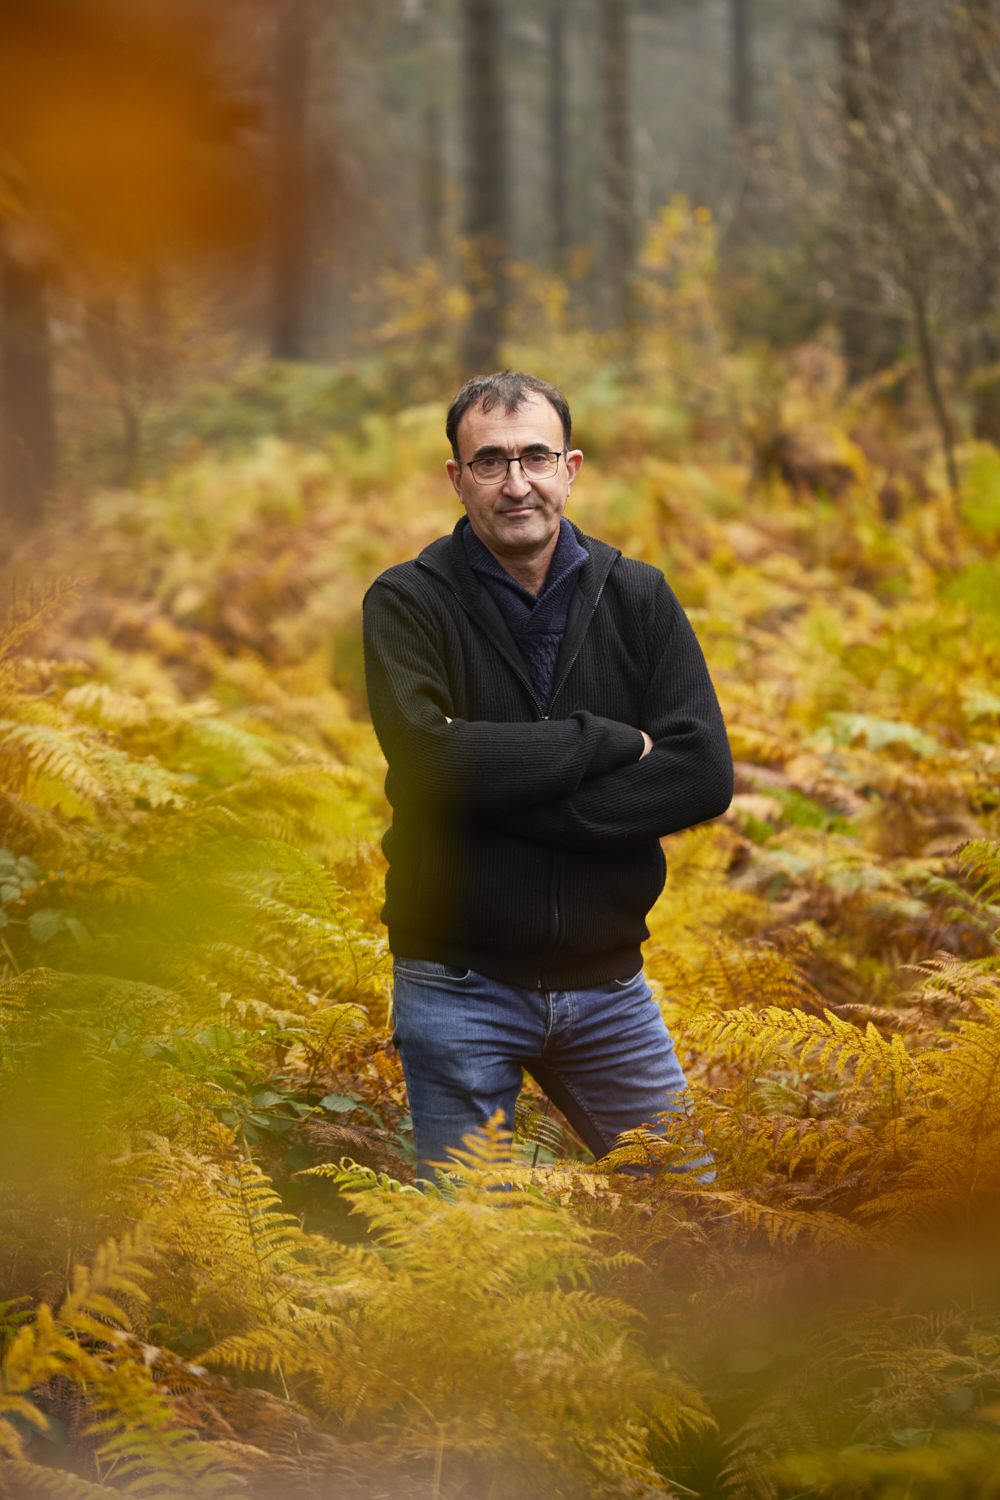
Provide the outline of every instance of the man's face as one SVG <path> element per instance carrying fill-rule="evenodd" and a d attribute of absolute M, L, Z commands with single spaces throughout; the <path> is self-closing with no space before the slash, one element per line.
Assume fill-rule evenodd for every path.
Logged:
<path fill-rule="evenodd" d="M 497 406 L 485 413 L 479 405 L 467 411 L 459 424 L 457 437 L 461 466 L 450 459 L 446 468 L 478 538 L 498 556 L 535 558 L 554 542 L 569 494 L 584 455 L 577 449 L 560 458 L 556 471 L 549 479 L 526 478 L 520 464 L 511 464 L 505 481 L 480 485 L 467 465 L 473 459 L 488 456 L 510 457 L 545 450 L 561 454 L 563 447 L 562 423 L 556 411 L 544 397 L 533 393 L 511 414 Z"/>

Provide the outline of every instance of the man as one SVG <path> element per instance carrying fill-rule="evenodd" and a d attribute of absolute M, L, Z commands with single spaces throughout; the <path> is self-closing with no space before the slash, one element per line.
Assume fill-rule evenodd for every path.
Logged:
<path fill-rule="evenodd" d="M 723 813 L 733 794 L 732 760 L 718 703 L 691 627 L 661 572 L 581 533 L 562 516 L 584 455 L 571 447 L 571 416 L 564 395 L 535 377 L 506 372 L 468 381 L 451 403 L 446 428 L 454 456 L 446 468 L 465 511 L 452 533 L 377 579 L 365 598 L 365 657 L 371 716 L 389 767 L 386 786 L 394 821 L 382 844 L 389 862 L 384 913 L 394 957 L 394 1033 L 406 1079 L 422 1179 L 500 1108 L 509 1126 L 526 1069 L 599 1158 L 619 1134 L 679 1108 L 685 1078 L 641 968 L 646 916 L 666 877 L 660 837 Z"/>

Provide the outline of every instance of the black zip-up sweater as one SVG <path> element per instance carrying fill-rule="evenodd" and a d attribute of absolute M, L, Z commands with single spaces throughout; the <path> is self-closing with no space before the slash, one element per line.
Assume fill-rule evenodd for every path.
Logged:
<path fill-rule="evenodd" d="M 719 815 L 731 802 L 734 772 L 723 720 L 700 648 L 684 612 L 659 571 L 573 529 L 589 556 L 571 604 L 547 715 L 539 706 L 523 661 L 496 605 L 470 567 L 461 537 L 465 516 L 452 533 L 376 579 L 364 601 L 366 681 L 373 724 L 390 769 L 385 785 L 394 820 L 382 843 L 389 863 L 383 912 L 393 954 L 465 967 L 522 987 L 550 990 L 597 985 L 639 971 L 646 914 L 662 889 L 666 868 L 659 837 Z M 655 744 L 641 760 L 643 728 Z"/>

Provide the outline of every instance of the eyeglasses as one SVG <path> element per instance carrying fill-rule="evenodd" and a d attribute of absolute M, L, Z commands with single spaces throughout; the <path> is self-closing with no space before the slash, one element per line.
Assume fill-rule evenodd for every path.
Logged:
<path fill-rule="evenodd" d="M 551 477 L 557 472 L 559 460 L 566 452 L 555 452 L 544 450 L 535 451 L 506 458 L 500 455 L 488 455 L 470 461 L 464 466 L 469 468 L 477 485 L 491 485 L 505 482 L 512 463 L 518 462 L 526 479 L 543 479 Z"/>

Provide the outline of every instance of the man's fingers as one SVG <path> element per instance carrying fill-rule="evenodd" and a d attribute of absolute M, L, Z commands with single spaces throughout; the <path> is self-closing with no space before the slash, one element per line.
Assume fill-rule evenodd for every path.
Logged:
<path fill-rule="evenodd" d="M 653 742 L 649 734 L 644 731 L 639 731 L 642 735 L 644 746 L 640 759 L 645 757 L 653 748 Z"/>
<path fill-rule="evenodd" d="M 451 717 L 445 716 L 446 720 L 446 722 L 450 724 L 452 721 Z"/>

